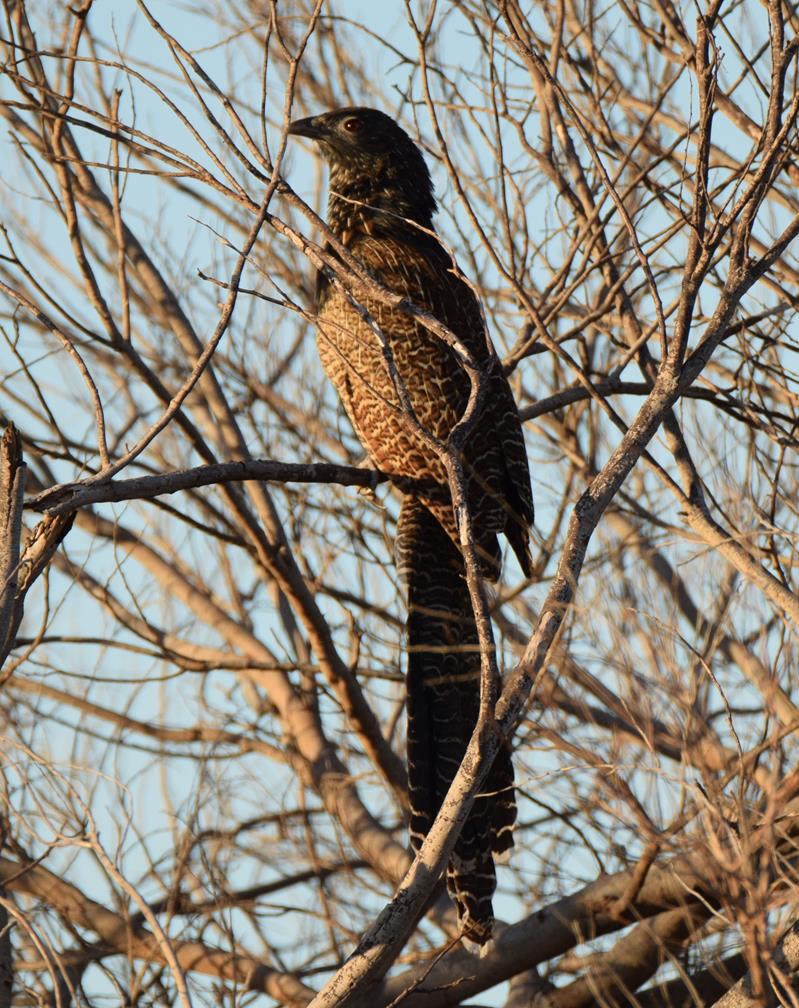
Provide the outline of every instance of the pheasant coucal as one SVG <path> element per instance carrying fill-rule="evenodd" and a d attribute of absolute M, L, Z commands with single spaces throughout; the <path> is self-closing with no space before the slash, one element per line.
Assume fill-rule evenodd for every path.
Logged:
<path fill-rule="evenodd" d="M 318 275 L 318 349 L 325 368 L 365 449 L 376 467 L 388 475 L 423 481 L 431 490 L 404 496 L 397 528 L 396 557 L 408 594 L 407 735 L 412 845 L 418 850 L 458 769 L 475 724 L 479 706 L 480 662 L 478 640 L 445 468 L 405 417 L 381 342 L 370 322 L 378 324 L 419 425 L 444 442 L 466 408 L 471 385 L 453 350 L 405 312 L 370 297 L 360 298 L 361 312 L 339 286 Z M 288 132 L 315 140 L 330 169 L 327 223 L 340 242 L 385 287 L 436 316 L 466 347 L 485 375 L 486 392 L 461 454 L 468 500 L 483 576 L 497 580 L 501 559 L 497 533 L 504 533 L 528 577 L 532 570 L 527 538 L 533 521 L 532 494 L 523 434 L 512 392 L 484 327 L 477 298 L 434 233 L 432 220 L 436 207 L 431 179 L 421 151 L 391 117 L 371 108 L 345 108 L 293 122 Z M 456 843 L 446 879 L 466 936 L 483 944 L 490 937 L 493 920 L 491 899 L 496 887 L 494 857 L 510 850 L 516 811 L 510 750 L 502 747 Z"/>

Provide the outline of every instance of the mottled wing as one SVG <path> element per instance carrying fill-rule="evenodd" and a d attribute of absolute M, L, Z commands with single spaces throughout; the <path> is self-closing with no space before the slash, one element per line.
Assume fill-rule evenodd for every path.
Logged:
<path fill-rule="evenodd" d="M 367 297 L 362 305 L 369 318 L 359 314 L 343 291 L 329 286 L 323 289 L 318 342 L 323 364 L 340 393 L 355 428 L 378 468 L 390 474 L 447 484 L 444 468 L 430 448 L 411 430 L 401 408 L 397 390 L 386 366 L 385 353 L 372 324 L 383 333 L 420 425 L 444 441 L 465 410 L 471 385 L 454 352 L 407 313 Z M 432 239 L 416 243 L 362 235 L 354 242 L 352 251 L 386 287 L 431 312 L 451 330 L 489 374 L 483 409 L 471 432 L 464 453 L 469 499 L 480 549 L 486 561 L 485 574 L 494 580 L 498 574 L 499 552 L 496 534 L 518 525 L 508 536 L 527 573 L 530 562 L 525 563 L 527 532 L 532 521 L 532 496 L 522 433 L 512 393 L 484 330 L 479 305 L 470 287 L 458 277 L 446 252 Z M 449 504 L 429 499 L 428 505 L 455 542 L 459 539 Z"/>

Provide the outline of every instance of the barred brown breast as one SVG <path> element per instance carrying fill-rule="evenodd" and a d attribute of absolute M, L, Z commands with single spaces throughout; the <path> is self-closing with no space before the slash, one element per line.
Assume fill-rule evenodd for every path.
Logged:
<path fill-rule="evenodd" d="M 532 500 L 525 451 L 516 406 L 498 360 L 486 342 L 479 307 L 469 286 L 456 275 L 450 258 L 436 241 L 371 235 L 355 232 L 349 244 L 352 253 L 385 287 L 429 311 L 455 334 L 486 371 L 487 386 L 482 409 L 464 447 L 463 461 L 478 550 L 484 561 L 484 573 L 494 581 L 499 573 L 500 554 L 497 533 L 506 533 L 528 575 L 527 530 L 532 519 Z M 358 436 L 378 469 L 388 474 L 436 482 L 443 489 L 437 496 L 421 498 L 456 544 L 459 537 L 447 491 L 447 477 L 442 462 L 404 416 L 397 390 L 388 368 L 380 338 L 341 289 L 327 286 L 319 306 L 318 345 L 323 365 L 337 389 Z M 359 301 L 381 330 L 419 425 L 444 442 L 465 411 L 471 384 L 454 351 L 408 314 L 367 297 Z"/>

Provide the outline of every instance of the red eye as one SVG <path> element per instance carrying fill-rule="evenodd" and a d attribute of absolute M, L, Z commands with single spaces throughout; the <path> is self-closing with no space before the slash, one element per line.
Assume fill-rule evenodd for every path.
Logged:
<path fill-rule="evenodd" d="M 357 133 L 362 129 L 363 123 L 361 119 L 357 117 L 353 117 L 344 121 L 343 126 L 346 131 L 353 133 Z"/>

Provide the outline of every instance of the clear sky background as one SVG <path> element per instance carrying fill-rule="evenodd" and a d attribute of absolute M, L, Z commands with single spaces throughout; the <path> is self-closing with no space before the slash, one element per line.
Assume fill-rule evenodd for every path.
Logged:
<path fill-rule="evenodd" d="M 73 717 L 65 712 L 61 731 L 51 718 L 29 729 L 37 750 L 65 768 L 77 765 L 108 848 L 122 847 L 124 872 L 152 896 L 160 894 L 148 874 L 174 846 L 205 772 L 192 757 L 174 756 L 167 770 L 146 746 L 128 750 L 123 765 L 96 761 L 104 733 L 97 725 L 98 743 L 74 752 Z M 184 297 L 201 338 L 207 339 L 217 321 L 216 299 L 197 271 L 225 278 L 234 257 L 217 236 L 226 232 L 225 220 L 211 207 L 199 215 L 196 201 L 159 185 L 147 174 L 129 176 L 125 184 L 125 207 L 140 234 L 160 250 L 162 267 Z M 173 670 L 150 658 L 123 653 L 111 654 L 99 646 L 52 653 L 66 682 L 90 681 L 108 705 L 117 703 L 134 717 L 176 725 L 192 725 L 203 716 L 202 696 L 212 696 L 217 707 L 230 709 L 231 727 L 248 731 L 247 712 L 232 693 L 229 672 L 172 679 Z M 232 36 L 211 17 L 182 2 L 152 2 L 151 13 L 192 52 L 223 89 L 232 81 L 237 94 L 246 98 L 248 122 L 255 122 L 260 93 L 258 54 Z M 361 58 L 375 80 L 394 89 L 398 109 L 408 89 L 408 68 L 392 49 L 414 52 L 415 44 L 399 0 L 348 2 L 338 6 L 339 15 L 367 27 L 357 34 Z M 100 55 L 114 61 L 119 53 L 173 96 L 185 96 L 185 86 L 174 74 L 166 47 L 149 26 L 134 1 L 98 0 L 91 14 L 95 34 L 109 44 Z M 92 442 L 93 426 L 84 388 L 75 379 L 74 365 L 55 345 L 39 345 L 40 335 L 22 330 L 27 357 L 38 355 L 37 377 L 59 401 L 60 416 L 80 441 Z M 143 83 L 111 69 L 119 84 L 123 119 L 210 164 L 209 159 L 185 127 Z M 223 347 L 268 372 L 270 351 L 277 357 L 296 332 L 284 313 L 261 308 L 256 317 L 241 303 Z M 6 163 L 15 167 L 0 178 L 7 215 L 35 222 L 54 258 L 71 258 L 65 229 L 39 197 L 36 187 L 6 146 Z M 288 786 L 286 777 L 261 757 L 243 756 L 228 777 L 232 810 L 249 808 L 252 789 L 273 790 Z M 453 12 L 440 38 L 440 51 L 469 95 L 469 69 L 479 56 L 475 43 Z M 284 161 L 284 174 L 299 193 L 313 202 L 319 199 L 319 163 L 307 145 L 292 143 Z M 70 536 L 69 549 L 102 580 L 111 577 L 124 562 L 124 549 L 101 548 L 77 529 Z M 67 591 L 52 626 L 63 633 L 86 633 L 87 620 L 100 619 L 76 590 Z M 552 496 L 538 446 L 531 444 L 540 527 L 547 527 Z M 153 510 L 132 504 L 101 508 L 103 514 L 123 520 L 130 529 L 151 528 Z M 157 595 L 145 572 L 131 564 L 125 570 L 129 593 L 146 606 Z M 86 317 L 85 296 L 64 279 L 53 291 L 80 316 Z M 533 236 L 548 227 L 551 208 L 533 199 L 526 210 Z M 280 923 L 288 953 L 302 938 L 303 918 L 289 913 Z M 267 597 L 258 603 L 258 630 L 266 640 L 277 634 L 276 620 Z M 107 139 L 83 132 L 84 151 L 104 163 L 110 154 Z M 100 901 L 109 891 L 100 873 L 82 868 L 84 888 Z M 269 140 L 273 150 L 279 139 L 275 112 L 282 104 L 282 88 L 270 89 Z M 165 621 L 184 627 L 192 618 L 176 599 L 166 601 Z M 450 204 L 448 183 L 441 166 L 429 158 L 442 203 Z M 549 786 L 549 766 L 542 754 L 535 777 L 524 781 L 532 789 Z M 513 922 L 521 910 L 513 900 L 499 896 L 497 914 Z M 83 475 L 70 460 L 54 465 L 58 479 L 73 480 Z M 26 632 L 36 633 L 42 601 L 37 596 L 26 615 Z M 494 326 L 493 336 L 501 350 L 513 343 L 517 333 Z M 18 367 L 5 345 L 0 345 L 0 367 L 9 376 Z M 728 458 L 732 472 L 744 464 L 732 432 Z M 26 673 L 52 682 L 52 668 L 32 662 Z M 68 848 L 52 857 L 74 873 L 75 850 Z M 445 236 L 464 218 L 456 211 L 454 220 L 442 212 L 438 220 Z M 332 404 L 334 394 L 319 372 L 319 403 Z M 298 92 L 296 115 L 322 112 Z M 206 548 L 200 539 L 186 535 L 187 555 L 195 556 Z M 506 992 L 502 989 L 478 998 L 482 1005 L 501 1004 Z M 182 104 L 201 133 L 214 145 L 208 125 Z M 237 934 L 246 943 L 250 937 L 245 918 L 232 918 Z M 563 877 L 579 878 L 586 864 L 564 865 Z M 309 442 L 304 460 L 319 460 L 323 447 Z M 247 886 L 253 879 L 233 872 L 229 884 Z M 515 866 L 524 870 L 526 852 L 520 846 L 514 855 Z M 418 118 L 423 140 L 429 127 L 424 108 Z M 531 599 L 543 598 L 546 584 L 529 588 Z M 299 907 L 310 896 L 299 889 L 290 893 Z M 192 628 L 198 640 L 214 637 L 205 627 Z M 263 280 L 253 268 L 244 281 L 259 284 Z M 351 508 L 367 507 L 352 493 L 347 499 Z M 683 99 L 692 108 L 696 98 L 687 87 Z M 734 59 L 729 55 L 725 73 L 735 75 Z M 164 793 L 175 797 L 171 808 L 161 803 Z M 725 142 L 734 146 L 737 140 L 729 126 Z M 355 94 L 353 100 L 370 103 L 370 94 Z M 392 585 L 384 581 L 377 590 L 386 596 Z M 175 459 L 175 467 L 199 461 Z M 655 232 L 659 223 L 654 215 L 648 226 Z M 532 170 L 520 157 L 519 171 Z M 108 626 L 98 622 L 98 636 Z M 117 996 L 108 988 L 109 1004 Z M 756 108 L 759 95 L 748 98 Z"/>
<path fill-rule="evenodd" d="M 105 728 L 86 723 L 85 749 L 76 752 L 72 715 L 65 711 L 62 718 L 45 702 L 40 730 L 32 725 L 29 736 L 37 753 L 84 782 L 81 798 L 90 806 L 107 851 L 119 848 L 121 870 L 152 897 L 160 892 L 148 884 L 149 871 L 167 858 L 179 836 L 201 773 L 191 755 L 173 758 L 168 769 L 143 746 L 128 749 L 122 763 L 99 760 Z M 91 682 L 90 694 L 140 720 L 188 727 L 203 718 L 196 694 L 211 694 L 220 705 L 230 685 L 228 674 L 209 674 L 201 686 L 192 675 L 175 684 L 172 669 L 125 651 L 110 655 L 103 647 L 80 646 L 56 653 L 45 650 L 26 666 L 25 675 L 79 690 L 81 681 Z M 125 209 L 141 235 L 163 249 L 161 266 L 185 292 L 185 284 L 200 285 L 198 270 L 223 277 L 232 259 L 217 237 L 225 226 L 211 211 L 199 218 L 195 201 L 153 185 L 152 177 L 132 174 L 124 182 Z M 149 9 L 222 87 L 235 80 L 239 94 L 249 91 L 252 111 L 259 103 L 258 65 L 251 49 L 245 56 L 215 20 L 184 3 L 154 2 Z M 106 45 L 98 54 L 109 61 L 122 60 L 163 87 L 166 94 L 181 102 L 186 94 L 162 41 L 154 34 L 134 2 L 100 2 L 91 11 L 92 30 Z M 363 61 L 375 78 L 396 88 L 398 110 L 408 85 L 408 68 L 380 41 L 413 54 L 415 46 L 401 3 L 392 0 L 378 3 L 343 3 L 342 15 L 368 28 L 360 34 Z M 143 131 L 195 156 L 202 164 L 210 161 L 185 127 L 142 82 L 108 68 L 121 91 L 121 117 Z M 37 350 L 37 377 L 45 390 L 58 391 L 59 418 L 77 439 L 91 444 L 94 434 L 84 388 L 75 379 L 74 363 L 55 345 Z M 10 158 L 0 180 L 6 205 L 27 222 L 35 221 L 55 259 L 70 262 L 71 253 L 65 228 L 40 198 L 19 160 Z M 102 871 L 68 845 L 52 852 L 47 863 L 77 877 L 87 894 L 104 903 L 111 893 Z M 319 164 L 307 146 L 293 145 L 287 153 L 283 171 L 298 192 L 311 200 L 318 199 Z M 70 553 L 88 566 L 102 582 L 124 561 L 124 550 L 103 549 L 77 529 L 70 534 Z M 86 635 L 88 621 L 102 620 L 77 590 L 71 590 L 52 617 L 51 633 Z M 242 809 L 249 809 L 248 778 L 271 792 L 287 785 L 279 770 L 258 757 L 241 757 L 241 774 L 230 795 L 235 810 L 236 787 L 242 788 Z M 444 46 L 451 64 L 466 66 L 475 56 L 473 43 L 453 21 Z M 146 506 L 122 505 L 100 508 L 101 513 L 124 521 L 129 528 L 147 528 L 153 517 Z M 83 318 L 90 316 L 81 290 L 65 278 L 53 279 L 52 294 Z M 20 753 L 20 772 L 57 802 L 70 800 L 54 778 L 34 772 Z M 145 571 L 128 565 L 125 576 L 129 592 L 145 606 L 153 591 Z M 84 154 L 100 163 L 109 160 L 108 140 L 80 130 Z M 286 948 L 301 940 L 303 921 L 289 912 L 279 925 Z M 35 634 L 42 614 L 40 596 L 34 596 L 27 607 L 23 633 Z M 86 474 L 67 461 L 53 464 L 56 477 L 68 482 Z M 209 311 L 205 320 L 196 312 L 193 319 L 203 339 L 208 337 L 217 317 Z M 117 1002 L 116 992 L 96 975 L 87 984 L 106 996 L 108 1004 Z M 18 372 L 6 345 L 0 346 L 0 366 L 7 377 Z M 164 617 L 180 624 L 190 618 L 175 599 Z M 232 919 L 239 939 L 248 944 L 247 919 L 237 915 Z M 501 896 L 497 902 L 498 915 L 512 918 L 517 908 Z M 268 638 L 273 615 L 266 606 L 261 613 L 262 633 Z M 480 1004 L 501 1004 L 505 985 L 492 995 L 481 995 Z M 247 886 L 253 879 L 235 872 L 227 881 L 230 886 Z M 41 338 L 22 329 L 23 352 L 30 358 L 30 342 Z M 299 908 L 314 895 L 297 888 L 291 894 Z M 226 341 L 246 340 L 246 330 L 233 325 Z M 295 115 L 324 111 L 304 104 L 300 93 Z M 440 195 L 447 190 L 445 176 L 432 164 Z M 44 846 L 53 841 L 44 827 L 36 839 Z M 175 797 L 175 805 L 166 808 L 161 800 L 167 792 Z M 282 102 L 282 89 L 269 94 L 278 108 Z M 319 390 L 320 397 L 333 398 L 326 382 Z M 269 140 L 276 146 L 279 131 L 272 125 Z M 196 639 L 213 636 L 196 626 Z M 39 41 L 46 37 L 45 22 L 39 23 Z M 179 919 L 172 924 L 172 934 L 180 936 Z M 101 637 L 106 625 L 98 621 L 95 632 Z M 205 136 L 208 123 L 194 123 Z M 369 95 L 354 95 L 354 101 L 369 101 Z M 107 403 L 111 418 L 115 412 L 113 399 Z M 308 458 L 319 458 L 311 444 Z M 231 51 L 243 58 L 231 63 Z M 187 538 L 187 551 L 198 547 Z M 231 712 L 233 728 L 240 714 Z M 220 825 L 208 818 L 207 829 Z M 86 65 L 77 74 L 92 72 Z"/>

